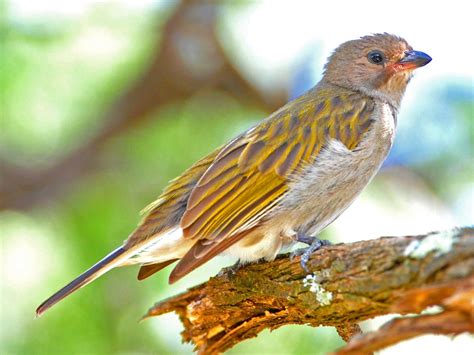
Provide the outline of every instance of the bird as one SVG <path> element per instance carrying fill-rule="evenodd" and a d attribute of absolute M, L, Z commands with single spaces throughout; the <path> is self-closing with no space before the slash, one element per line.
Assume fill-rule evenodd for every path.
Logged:
<path fill-rule="evenodd" d="M 173 283 L 219 254 L 235 256 L 241 264 L 261 260 L 273 260 L 284 247 L 299 242 L 308 244 L 301 258 L 303 268 L 312 252 L 326 244 L 317 237 L 318 233 L 335 220 L 354 200 L 376 174 L 392 146 L 402 98 L 415 70 L 429 63 L 432 59 L 426 53 L 414 50 L 402 37 L 386 33 L 378 33 L 365 36 L 343 43 L 332 52 L 324 68 L 321 80 L 309 91 L 288 103 L 257 124 L 201 159 L 168 184 L 159 197 L 145 209 L 143 219 L 123 244 L 43 302 L 35 311 L 38 317 L 62 299 L 116 267 L 136 264 L 141 265 L 137 279 L 143 280 L 171 264 L 177 262 L 169 277 L 169 283 Z"/>

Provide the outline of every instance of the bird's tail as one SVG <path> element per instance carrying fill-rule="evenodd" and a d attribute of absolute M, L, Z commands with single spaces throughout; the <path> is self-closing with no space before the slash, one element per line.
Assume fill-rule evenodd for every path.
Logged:
<path fill-rule="evenodd" d="M 113 268 L 118 266 L 130 257 L 132 251 L 119 247 L 105 257 L 68 284 L 54 294 L 42 303 L 36 310 L 36 316 L 39 317 L 47 310 L 64 298 L 77 290 L 93 281 Z"/>

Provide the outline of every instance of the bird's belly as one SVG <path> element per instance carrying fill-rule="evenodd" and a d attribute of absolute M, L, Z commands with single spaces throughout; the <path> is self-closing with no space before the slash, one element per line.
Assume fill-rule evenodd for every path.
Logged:
<path fill-rule="evenodd" d="M 283 245 L 287 244 L 289 240 L 288 236 L 283 235 L 278 228 L 261 228 L 252 233 L 230 247 L 225 253 L 230 256 L 238 258 L 241 263 L 256 261 L 263 258 L 267 260 L 273 260 L 280 251 Z"/>

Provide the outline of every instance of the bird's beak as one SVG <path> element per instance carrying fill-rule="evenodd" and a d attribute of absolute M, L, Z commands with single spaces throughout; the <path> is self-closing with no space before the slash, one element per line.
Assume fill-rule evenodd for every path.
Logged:
<path fill-rule="evenodd" d="M 423 66 L 429 63 L 432 59 L 430 56 L 425 53 L 420 51 L 411 50 L 405 52 L 405 56 L 400 60 L 397 62 L 398 66 L 405 70 L 415 69 Z"/>

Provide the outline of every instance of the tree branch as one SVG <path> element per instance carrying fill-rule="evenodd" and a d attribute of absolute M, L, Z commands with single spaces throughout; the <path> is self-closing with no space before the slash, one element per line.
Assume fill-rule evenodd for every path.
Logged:
<path fill-rule="evenodd" d="M 272 262 L 264 262 L 247 265 L 234 272 L 230 269 L 225 269 L 216 277 L 181 294 L 158 303 L 149 310 L 145 318 L 176 311 L 184 325 L 183 340 L 194 343 L 199 353 L 213 354 L 222 352 L 244 340 L 254 337 L 264 329 L 274 329 L 287 324 L 300 324 L 334 326 L 345 340 L 351 339 L 346 347 L 340 350 L 339 354 L 366 354 L 404 339 L 427 333 L 456 334 L 467 331 L 474 332 L 474 321 L 472 303 L 474 288 L 474 228 L 464 228 L 418 236 L 390 237 L 325 247 L 314 254 L 308 264 L 309 274 L 302 269 L 297 258 L 292 261 L 288 255 L 282 255 Z M 439 314 L 394 320 L 373 334 L 353 336 L 359 332 L 358 322 L 381 315 L 393 313 L 418 313 L 432 305 L 442 306 L 442 310 Z"/>

